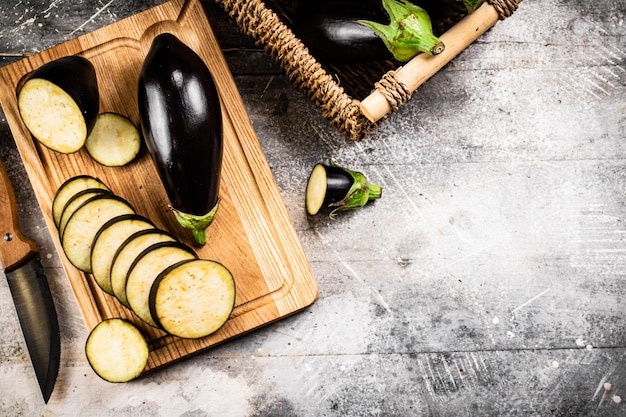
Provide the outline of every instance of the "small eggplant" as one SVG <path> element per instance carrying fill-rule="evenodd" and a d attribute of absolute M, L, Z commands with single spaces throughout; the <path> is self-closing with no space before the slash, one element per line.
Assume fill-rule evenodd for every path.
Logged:
<path fill-rule="evenodd" d="M 382 194 L 382 187 L 368 181 L 364 174 L 335 165 L 316 164 L 310 174 L 306 189 L 306 209 L 308 214 L 315 215 L 321 212 L 329 212 L 332 218 L 338 211 L 344 211 L 364 206 L 369 201 L 380 198 Z"/>
<path fill-rule="evenodd" d="M 420 52 L 435 54 L 442 52 L 445 46 L 432 32 L 432 24 L 427 11 L 407 0 L 327 0 L 317 4 L 311 1 L 302 1 L 294 20 L 293 31 L 319 60 L 331 63 L 351 63 L 392 59 L 407 61 Z"/>
<path fill-rule="evenodd" d="M 49 62 L 34 70 L 19 90 L 17 100 L 20 115 L 26 127 L 34 138 L 50 149 L 63 153 L 73 153 L 82 148 L 95 123 L 99 110 L 99 93 L 95 69 L 90 61 L 80 56 L 67 56 Z"/>
<path fill-rule="evenodd" d="M 142 133 L 168 196 L 171 208 L 180 224 L 192 231 L 196 245 L 206 244 L 206 229 L 212 222 L 217 212 L 219 199 L 218 195 L 221 172 L 223 147 L 221 107 L 216 86 L 209 70 L 201 58 L 189 47 L 172 34 L 162 33 L 155 38 L 145 59 L 141 71 L 138 88 L 138 99 Z"/>

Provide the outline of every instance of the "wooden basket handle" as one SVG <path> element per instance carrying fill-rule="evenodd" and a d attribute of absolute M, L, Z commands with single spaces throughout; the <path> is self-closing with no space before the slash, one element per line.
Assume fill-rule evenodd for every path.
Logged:
<path fill-rule="evenodd" d="M 437 72 L 490 28 L 495 25 L 502 15 L 490 1 L 486 1 L 472 13 L 467 16 L 439 37 L 445 43 L 445 50 L 436 56 L 423 53 L 416 56 L 392 74 L 395 82 L 400 84 L 407 98 L 420 86 Z M 398 107 L 393 97 L 383 88 L 377 88 L 360 103 L 360 109 L 364 116 L 372 122 L 376 122 Z"/>

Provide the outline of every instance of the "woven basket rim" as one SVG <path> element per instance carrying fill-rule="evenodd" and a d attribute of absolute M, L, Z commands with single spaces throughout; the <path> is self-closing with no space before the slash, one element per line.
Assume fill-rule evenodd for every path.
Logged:
<path fill-rule="evenodd" d="M 389 109 L 384 115 L 375 121 L 368 119 L 361 110 L 362 100 L 351 97 L 335 79 L 309 51 L 307 47 L 291 30 L 272 9 L 261 0 L 215 0 L 235 21 L 242 33 L 249 36 L 270 55 L 283 71 L 290 83 L 307 94 L 308 97 L 321 112 L 324 118 L 348 138 L 354 140 L 362 139 L 378 127 L 381 122 L 397 110 L 410 99 L 416 87 L 410 87 L 399 77 L 396 70 L 391 70 L 384 74 L 381 79 L 372 86 L 372 92 L 382 96 L 387 102 Z M 512 15 L 522 0 L 485 0 L 497 13 L 497 19 L 502 20 Z"/>

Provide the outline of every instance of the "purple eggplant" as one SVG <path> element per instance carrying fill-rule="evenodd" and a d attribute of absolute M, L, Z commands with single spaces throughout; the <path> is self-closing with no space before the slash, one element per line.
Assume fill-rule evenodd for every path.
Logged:
<path fill-rule="evenodd" d="M 348 63 L 392 59 L 403 62 L 422 52 L 435 55 L 442 52 L 445 46 L 441 40 L 433 34 L 431 20 L 428 12 L 423 8 L 407 0 L 327 0 L 319 2 L 312 0 L 303 0 L 300 4 L 294 20 L 293 31 L 319 60 L 332 63 Z"/>
<path fill-rule="evenodd" d="M 146 144 L 168 196 L 171 208 L 180 224 L 192 231 L 196 245 L 206 244 L 206 228 L 211 224 L 218 210 L 223 147 L 222 116 L 218 92 L 211 73 L 201 58 L 189 47 L 172 34 L 162 33 L 155 38 L 144 61 L 139 80 L 138 99 L 141 128 Z"/>
<path fill-rule="evenodd" d="M 363 173 L 333 164 L 328 165 L 319 163 L 314 166 L 311 172 L 307 184 L 305 198 L 306 211 L 310 215 L 315 215 L 322 212 L 327 213 L 332 217 L 338 212 L 362 207 L 371 200 L 379 199 L 382 195 L 382 186 L 369 182 Z"/>

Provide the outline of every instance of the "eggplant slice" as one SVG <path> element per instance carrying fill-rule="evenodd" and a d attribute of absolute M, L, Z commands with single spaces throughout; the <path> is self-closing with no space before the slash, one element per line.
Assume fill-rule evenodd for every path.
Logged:
<path fill-rule="evenodd" d="M 110 295 L 114 295 L 111 282 L 111 265 L 116 252 L 120 245 L 130 236 L 134 233 L 143 230 L 153 229 L 155 226 L 149 219 L 137 214 L 128 214 L 116 217 L 110 220 L 101 227 L 94 239 L 91 251 L 91 266 L 92 274 L 99 287 Z"/>
<path fill-rule="evenodd" d="M 138 129 L 132 121 L 123 115 L 111 112 L 106 112 L 98 115 L 95 125 L 91 133 L 87 138 L 85 142 L 85 147 L 90 156 L 96 161 L 102 165 L 112 167 L 123 166 L 133 161 L 140 151 L 141 145 L 141 138 Z"/>
<path fill-rule="evenodd" d="M 151 315 L 149 305 L 149 297 L 151 288 L 153 283 L 161 272 L 170 266 L 181 261 L 186 260 L 196 259 L 197 255 L 191 248 L 179 242 L 161 242 L 150 246 L 140 253 L 133 262 L 128 272 L 126 282 L 126 293 L 128 302 L 133 312 L 146 323 L 152 326 L 157 327 L 157 326 Z"/>
<path fill-rule="evenodd" d="M 70 199 L 66 204 L 61 215 L 58 227 L 59 236 L 62 237 L 64 232 L 65 227 L 68 221 L 76 210 L 85 202 L 89 199 L 95 196 L 107 194 L 112 195 L 110 191 L 104 189 L 98 188 L 91 188 L 79 192 Z"/>
<path fill-rule="evenodd" d="M 236 289 L 232 274 L 225 266 L 217 262 L 203 259 L 197 259 L 188 261 L 182 261 L 169 267 L 158 276 L 151 289 L 149 302 L 152 317 L 160 328 L 170 334 L 183 338 L 198 338 L 210 335 L 223 326 L 230 316 L 234 307 Z"/>
<path fill-rule="evenodd" d="M 115 296 L 124 306 L 130 308 L 126 292 L 126 283 L 128 272 L 136 258 L 147 248 L 157 243 L 164 242 L 173 242 L 177 239 L 168 232 L 158 229 L 146 229 L 148 230 L 139 231 L 130 236 L 119 247 L 114 255 L 111 266 L 110 277 L 112 289 Z"/>
<path fill-rule="evenodd" d="M 149 357 L 149 350 L 146 338 L 135 325 L 128 321 L 118 318 L 111 318 L 100 322 L 90 333 L 85 344 L 85 351 L 89 364 L 98 376 L 107 381 L 116 383 L 121 382 L 127 382 L 139 376 L 145 368 Z"/>
<path fill-rule="evenodd" d="M 83 203 L 72 215 L 67 222 L 61 237 L 61 244 L 67 258 L 74 266 L 84 272 L 91 273 L 91 250 L 94 238 L 101 227 L 108 221 L 117 216 L 127 214 L 134 214 L 135 212 L 132 206 L 125 200 L 113 194 L 104 194 L 92 197 Z"/>
<path fill-rule="evenodd" d="M 68 201 L 79 192 L 91 188 L 101 188 L 110 191 L 103 181 L 95 177 L 88 175 L 79 175 L 70 178 L 63 183 L 58 189 L 53 200 L 52 207 L 52 214 L 55 225 L 58 229 L 60 219 L 64 209 Z"/>

